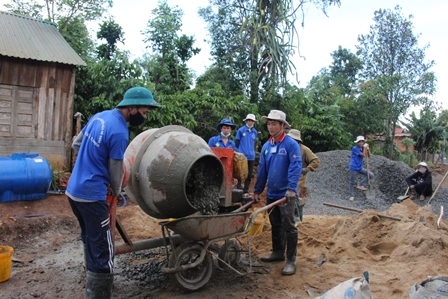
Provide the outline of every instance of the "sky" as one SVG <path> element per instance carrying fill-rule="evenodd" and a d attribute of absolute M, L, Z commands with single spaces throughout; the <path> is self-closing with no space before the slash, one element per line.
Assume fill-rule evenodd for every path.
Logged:
<path fill-rule="evenodd" d="M 403 16 L 413 15 L 412 22 L 414 26 L 413 33 L 419 35 L 419 47 L 429 44 L 426 54 L 426 61 L 435 60 L 435 65 L 432 69 L 435 73 L 437 80 L 437 91 L 432 99 L 442 104 L 444 109 L 448 109 L 448 19 L 445 15 L 448 10 L 448 0 L 428 0 L 424 1 L 404 0 L 341 0 L 341 7 L 333 6 L 328 9 L 326 16 L 319 10 L 311 6 L 306 8 L 304 26 L 299 28 L 300 52 L 302 58 L 297 55 L 292 59 L 298 71 L 299 87 L 305 87 L 312 77 L 318 73 L 322 68 L 330 66 L 332 61 L 331 53 L 341 47 L 346 48 L 355 53 L 358 35 L 369 33 L 370 26 L 374 24 L 374 12 L 379 9 L 392 9 L 397 5 L 401 6 Z M 136 57 L 141 56 L 146 50 L 141 31 L 145 29 L 153 9 L 157 7 L 158 2 L 154 0 L 114 0 L 114 6 L 108 12 L 124 30 L 125 44 L 122 48 L 128 50 Z M 188 66 L 200 76 L 211 63 L 208 44 L 205 40 L 209 39 L 205 23 L 199 16 L 197 12 L 200 7 L 208 6 L 208 0 L 166 0 L 171 7 L 177 6 L 184 12 L 182 33 L 195 36 L 196 41 L 195 46 L 202 49 L 200 54 L 189 60 Z M 4 10 L 3 5 L 9 0 L 0 0 L 0 10 Z M 96 32 L 91 32 L 94 37 Z"/>

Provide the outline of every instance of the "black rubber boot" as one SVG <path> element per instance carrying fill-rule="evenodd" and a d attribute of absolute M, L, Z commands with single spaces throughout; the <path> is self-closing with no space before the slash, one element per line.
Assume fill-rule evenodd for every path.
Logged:
<path fill-rule="evenodd" d="M 113 277 L 113 273 L 96 273 L 87 271 L 86 280 L 86 299 L 109 299 L 112 297 Z"/>
<path fill-rule="evenodd" d="M 286 257 L 287 261 L 285 266 L 282 271 L 282 275 L 291 275 L 295 273 L 296 269 L 296 261 L 297 247 L 298 235 L 296 234 L 292 234 L 287 236 L 286 241 Z"/>
<path fill-rule="evenodd" d="M 284 261 L 285 259 L 285 254 L 284 256 L 285 248 L 285 240 L 284 236 L 285 236 L 284 230 L 281 228 L 279 229 L 272 229 L 271 233 L 272 243 L 272 247 L 273 249 L 271 254 L 267 256 L 262 257 L 261 260 L 264 262 L 269 262 Z"/>

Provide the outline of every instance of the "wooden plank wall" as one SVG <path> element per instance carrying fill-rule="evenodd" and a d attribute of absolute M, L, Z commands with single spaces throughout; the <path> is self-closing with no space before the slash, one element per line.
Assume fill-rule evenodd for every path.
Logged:
<path fill-rule="evenodd" d="M 51 157 L 60 164 L 70 167 L 70 150 L 73 121 L 73 110 L 75 66 L 53 63 L 18 59 L 0 56 L 0 155 L 8 155 L 16 151 L 23 151 L 32 146 L 34 152 L 40 152 L 46 158 Z"/>

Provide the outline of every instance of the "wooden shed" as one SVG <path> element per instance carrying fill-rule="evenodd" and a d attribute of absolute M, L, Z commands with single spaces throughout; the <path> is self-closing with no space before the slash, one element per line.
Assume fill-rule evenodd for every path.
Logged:
<path fill-rule="evenodd" d="M 54 168 L 70 167 L 70 162 L 73 119 L 74 91 L 76 67 L 85 63 L 67 42 L 52 23 L 0 11 L 0 156 L 8 156 L 14 152 L 36 152 L 48 159 Z"/>

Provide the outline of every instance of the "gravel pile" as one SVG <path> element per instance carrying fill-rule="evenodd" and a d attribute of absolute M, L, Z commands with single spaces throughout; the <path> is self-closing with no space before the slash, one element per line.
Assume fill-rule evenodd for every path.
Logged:
<path fill-rule="evenodd" d="M 307 173 L 308 179 L 307 185 L 309 193 L 304 210 L 304 215 L 353 215 L 353 212 L 323 205 L 324 202 L 360 209 L 374 209 L 381 212 L 389 209 L 392 204 L 397 203 L 397 197 L 405 194 L 407 187 L 405 178 L 415 171 L 403 162 L 392 161 L 382 156 L 373 155 L 369 159 L 369 163 L 370 171 L 374 173 L 375 177 L 371 183 L 371 185 L 376 194 L 375 200 L 366 200 L 365 191 L 361 191 L 355 188 L 354 201 L 352 202 L 348 200 L 349 196 L 348 183 L 349 185 L 349 172 L 348 167 L 350 159 L 351 151 L 345 150 L 332 151 L 317 153 L 316 154 L 321 160 L 320 168 L 315 172 Z M 433 199 L 431 203 L 434 213 L 439 214 L 441 205 L 443 205 L 445 213 L 444 218 L 448 220 L 448 189 L 440 188 Z M 428 196 L 425 201 L 413 200 L 417 205 L 424 206 L 428 204 L 429 198 Z M 364 176 L 358 176 L 359 183 Z M 433 182 L 433 191 L 437 186 Z M 364 159 L 364 166 L 366 169 L 366 159 Z"/>

